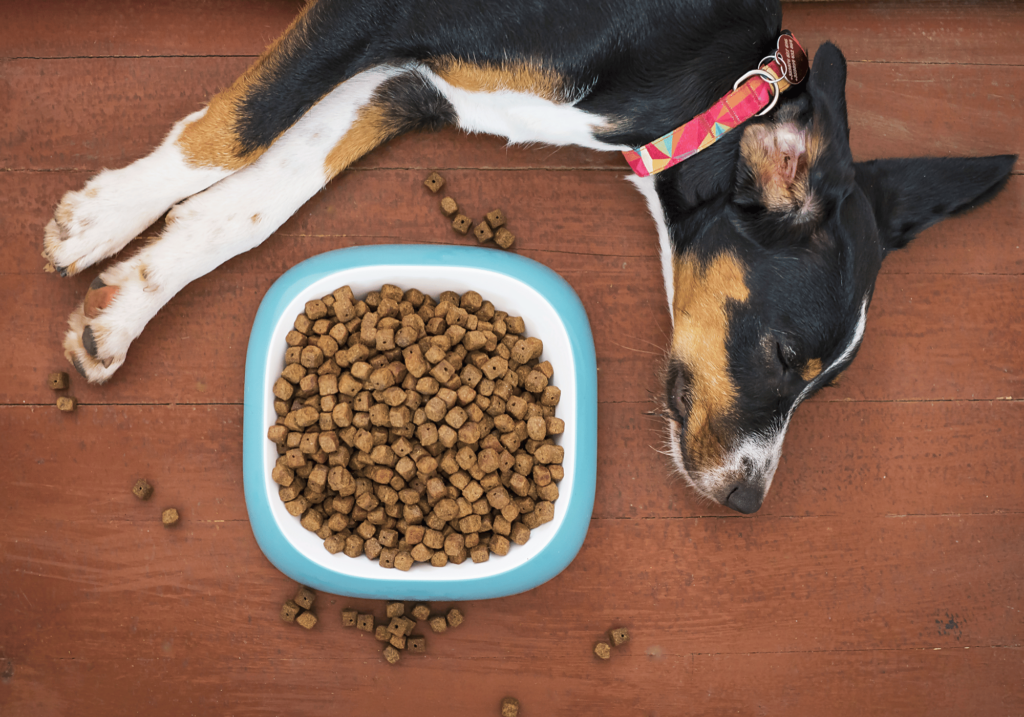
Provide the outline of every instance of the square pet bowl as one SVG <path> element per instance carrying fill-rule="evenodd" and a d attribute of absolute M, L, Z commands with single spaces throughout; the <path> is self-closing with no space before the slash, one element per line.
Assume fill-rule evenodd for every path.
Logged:
<path fill-rule="evenodd" d="M 278 569 L 296 581 L 322 591 L 354 597 L 405 600 L 464 600 L 500 597 L 530 590 L 560 573 L 576 556 L 585 538 L 593 508 L 596 475 L 597 383 L 594 345 L 586 313 L 577 295 L 561 277 L 541 264 L 514 254 L 475 247 L 393 245 L 342 249 L 311 258 L 285 273 L 269 290 L 258 311 L 249 342 L 246 366 L 244 409 L 244 489 L 251 526 L 261 550 Z M 554 366 L 554 383 L 562 390 L 557 415 L 566 422 L 563 436 L 565 478 L 560 482 L 554 520 L 533 530 L 528 543 L 478 565 L 471 562 L 439 568 L 417 563 L 407 572 L 382 568 L 374 561 L 328 553 L 319 537 L 301 527 L 298 519 L 287 513 L 270 474 L 278 453 L 265 434 L 275 420 L 271 387 L 284 366 L 285 336 L 306 302 L 348 284 L 357 296 L 380 288 L 384 282 L 421 290 L 435 297 L 445 290 L 460 292 L 475 290 L 501 310 L 524 317 L 528 334 L 544 341 L 544 358 Z"/>

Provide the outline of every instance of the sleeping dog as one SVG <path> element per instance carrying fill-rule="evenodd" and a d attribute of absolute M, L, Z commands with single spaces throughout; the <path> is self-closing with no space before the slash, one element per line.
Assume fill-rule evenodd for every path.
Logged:
<path fill-rule="evenodd" d="M 120 250 L 166 212 L 166 225 L 159 239 L 101 273 L 71 317 L 64 345 L 68 359 L 90 382 L 105 382 L 124 363 L 129 346 L 159 309 L 184 286 L 232 257 L 259 245 L 332 178 L 374 147 L 407 131 L 450 125 L 511 140 L 626 152 L 638 174 L 630 178 L 647 202 L 657 225 L 665 287 L 673 323 L 663 396 L 675 466 L 701 496 L 746 514 L 758 510 L 770 486 L 790 419 L 797 405 L 848 366 L 859 348 L 876 275 L 885 256 L 937 221 L 985 202 L 1004 186 L 1016 157 L 853 161 L 848 142 L 844 57 L 831 43 L 819 48 L 807 78 L 793 77 L 795 60 L 781 56 L 781 7 L 772 0 L 601 0 L 447 0 L 315 0 L 241 78 L 200 110 L 179 121 L 155 152 L 123 169 L 103 172 L 61 200 L 45 232 L 45 257 L 62 276 L 76 274 Z M 768 106 L 749 117 L 727 110 L 734 132 L 700 125 L 712 140 L 683 161 L 639 148 L 694 123 L 745 79 L 756 84 Z"/>

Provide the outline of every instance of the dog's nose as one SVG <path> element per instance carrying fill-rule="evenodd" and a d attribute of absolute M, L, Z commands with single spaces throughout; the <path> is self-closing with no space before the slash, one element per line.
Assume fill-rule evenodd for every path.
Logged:
<path fill-rule="evenodd" d="M 726 502 L 727 506 L 743 514 L 750 514 L 755 512 L 761 507 L 763 500 L 763 493 L 758 489 L 744 484 L 740 484 L 733 489 L 729 495 Z"/>

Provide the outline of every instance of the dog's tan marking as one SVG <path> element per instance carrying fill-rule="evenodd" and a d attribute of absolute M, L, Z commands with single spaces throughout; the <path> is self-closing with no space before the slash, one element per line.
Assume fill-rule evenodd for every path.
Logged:
<path fill-rule="evenodd" d="M 243 147 L 237 132 L 238 109 L 244 100 L 268 84 L 281 72 L 279 58 L 293 50 L 299 51 L 305 41 L 305 20 L 307 13 L 317 4 L 310 2 L 300 13 L 284 33 L 268 47 L 252 66 L 228 88 L 213 97 L 204 116 L 184 128 L 177 142 L 188 164 L 195 167 L 216 167 L 234 171 L 249 165 L 261 156 L 268 147 L 259 147 L 247 152 Z"/>
<path fill-rule="evenodd" d="M 499 64 L 476 64 L 447 56 L 427 60 L 426 64 L 441 78 L 453 86 L 472 92 L 492 92 L 507 90 L 531 94 L 556 102 L 565 101 L 569 88 L 565 77 L 553 70 L 532 62 L 520 61 L 506 61 Z"/>
<path fill-rule="evenodd" d="M 823 368 L 821 360 L 818 358 L 812 358 L 806 363 L 800 371 L 801 378 L 806 382 L 810 382 L 822 372 Z"/>
<path fill-rule="evenodd" d="M 325 172 L 328 177 L 333 177 L 397 133 L 397 129 L 393 121 L 389 120 L 383 101 L 375 96 L 373 100 L 362 108 L 346 133 L 328 154 L 324 162 Z"/>
<path fill-rule="evenodd" d="M 716 256 L 708 265 L 702 266 L 694 256 L 684 256 L 674 260 L 674 281 L 675 289 L 673 309 L 675 320 L 672 342 L 672 354 L 683 363 L 692 377 L 690 408 L 686 428 L 686 444 L 689 463 L 699 470 L 720 465 L 724 455 L 724 446 L 713 428 L 713 422 L 729 413 L 734 407 L 738 392 L 728 370 L 727 344 L 729 329 L 727 305 L 729 301 L 746 302 L 749 296 L 744 267 L 735 255 L 727 252 Z"/>

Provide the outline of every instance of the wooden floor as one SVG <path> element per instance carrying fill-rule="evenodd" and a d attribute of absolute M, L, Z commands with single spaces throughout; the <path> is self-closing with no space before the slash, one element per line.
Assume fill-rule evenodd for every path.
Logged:
<path fill-rule="evenodd" d="M 102 167 L 118 167 L 147 153 L 172 125 L 231 81 L 288 22 L 299 5 L 292 0 L 2 1 L 0 11 L 0 367 L 0 715 L 382 715 L 434 717 L 493 715 L 505 693 L 520 697 L 524 715 L 1019 715 L 1024 713 L 1024 185 L 1021 167 L 992 206 L 926 232 L 911 248 L 889 259 L 879 279 L 862 351 L 838 387 L 824 391 L 797 411 L 771 494 L 760 512 L 749 518 L 698 503 L 654 450 L 660 426 L 644 414 L 668 328 L 654 230 L 640 197 L 626 185 L 623 158 L 578 149 L 506 148 L 499 139 L 446 132 L 401 138 L 365 159 L 302 209 L 272 240 L 187 287 L 150 325 L 111 384 L 96 388 L 71 375 L 78 412 L 61 415 L 44 383 L 47 372 L 68 369 L 59 347 L 65 319 L 96 273 L 65 280 L 42 272 L 41 233 L 58 198 Z M 240 451 L 244 357 L 249 329 L 263 293 L 284 270 L 310 255 L 351 244 L 461 241 L 444 224 L 419 182 L 429 169 L 442 168 L 456 197 L 476 215 L 500 203 L 517 229 L 520 252 L 559 271 L 579 293 L 591 317 L 600 368 L 599 481 L 593 522 L 581 554 L 563 574 L 527 595 L 462 605 L 468 623 L 430 644 L 429 653 L 389 668 L 372 638 L 340 628 L 339 607 L 362 602 L 322 596 L 321 624 L 311 633 L 281 624 L 276 611 L 295 586 L 267 563 L 252 537 L 243 501 Z M 1024 152 L 1024 4 L 970 5 L 802 3 L 786 6 L 786 23 L 811 48 L 832 37 L 850 59 L 848 100 L 855 157 Z M 634 639 L 604 664 L 590 650 L 607 627 L 628 625 Z M 128 490 L 140 476 L 157 486 L 153 503 L 139 503 Z M 184 516 L 177 530 L 162 529 L 157 510 L 173 504 Z"/>

